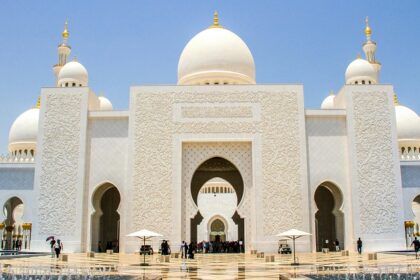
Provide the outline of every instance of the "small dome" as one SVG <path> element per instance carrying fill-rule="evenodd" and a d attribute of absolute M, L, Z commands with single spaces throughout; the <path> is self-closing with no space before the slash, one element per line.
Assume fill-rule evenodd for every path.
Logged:
<path fill-rule="evenodd" d="M 326 97 L 323 101 L 321 105 L 321 109 L 332 109 L 336 108 L 334 106 L 334 101 L 335 95 L 331 94 L 330 95 Z"/>
<path fill-rule="evenodd" d="M 396 105 L 395 108 L 396 120 L 397 132 L 399 141 L 403 140 L 405 141 L 410 140 L 408 141 L 415 140 L 420 140 L 420 119 L 418 115 L 412 110 L 407 107 L 400 105 Z"/>
<path fill-rule="evenodd" d="M 32 151 L 33 154 L 36 149 L 36 146 L 38 130 L 39 114 L 39 108 L 32 108 L 19 115 L 12 125 L 9 132 L 9 152 L 13 153 L 18 152 L 25 152 L 27 153 Z"/>
<path fill-rule="evenodd" d="M 113 110 L 113 106 L 111 102 L 107 98 L 103 96 L 99 96 L 98 98 L 100 103 L 100 110 L 103 111 L 111 111 Z"/>
<path fill-rule="evenodd" d="M 377 74 L 374 67 L 366 60 L 359 58 L 357 58 L 349 64 L 346 70 L 345 74 L 346 84 L 376 84 L 377 82 Z"/>
<path fill-rule="evenodd" d="M 88 86 L 88 73 L 85 67 L 80 63 L 76 61 L 72 61 L 65 64 L 60 71 L 58 75 L 58 86 L 63 87 L 73 87 Z"/>
<path fill-rule="evenodd" d="M 178 65 L 178 85 L 219 84 L 255 84 L 255 66 L 253 57 L 248 47 L 241 38 L 234 33 L 217 25 L 209 28 L 199 33 L 191 39 L 185 47 L 180 57 Z"/>

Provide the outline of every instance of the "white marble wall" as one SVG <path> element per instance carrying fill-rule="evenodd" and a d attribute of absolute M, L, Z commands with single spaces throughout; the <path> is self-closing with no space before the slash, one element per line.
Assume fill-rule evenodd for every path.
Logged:
<path fill-rule="evenodd" d="M 350 174 L 349 179 L 351 186 L 353 225 L 353 249 L 358 236 L 364 240 L 365 251 L 376 250 L 399 249 L 404 248 L 403 208 L 400 168 L 393 100 L 393 86 L 381 85 L 373 85 L 367 86 L 353 85 L 343 87 L 337 97 L 339 102 L 346 108 L 348 133 Z"/>
<path fill-rule="evenodd" d="M 88 114 L 88 108 L 93 107 L 97 104 L 97 98 L 89 88 L 43 88 L 41 95 L 41 105 L 39 131 L 37 146 L 34 198 L 37 203 L 33 211 L 35 217 L 33 224 L 33 250 L 49 250 L 44 240 L 48 236 L 53 235 L 64 241 L 66 251 L 81 251 L 85 249 L 84 239 L 82 235 L 85 218 L 83 214 L 85 193 L 86 141 Z"/>
<path fill-rule="evenodd" d="M 311 220 L 312 244 L 312 250 L 316 251 L 315 215 L 318 210 L 314 199 L 316 190 L 322 183 L 329 182 L 335 185 L 341 194 L 343 203 L 340 208 L 344 215 L 344 240 L 339 240 L 341 244 L 346 249 L 352 249 L 352 237 L 353 223 L 351 211 L 351 192 L 349 188 L 349 176 L 347 130 L 345 110 L 306 110 L 306 130 L 308 145 L 308 163 L 310 194 Z"/>
<path fill-rule="evenodd" d="M 93 204 L 97 190 L 105 183 L 109 183 L 115 186 L 118 190 L 121 198 L 118 212 L 120 215 L 120 234 L 121 238 L 120 247 L 122 252 L 125 248 L 124 244 L 126 232 L 126 217 L 125 210 L 127 206 L 126 188 L 126 184 L 128 149 L 128 112 L 112 111 L 104 112 L 89 112 L 88 133 L 86 159 L 87 163 L 86 178 L 89 187 L 85 194 L 86 210 L 84 214 L 87 218 L 85 224 L 84 235 L 86 239 L 86 250 L 97 249 L 97 244 L 91 244 L 92 238 L 92 230 L 93 230 L 91 218 L 95 211 Z"/>

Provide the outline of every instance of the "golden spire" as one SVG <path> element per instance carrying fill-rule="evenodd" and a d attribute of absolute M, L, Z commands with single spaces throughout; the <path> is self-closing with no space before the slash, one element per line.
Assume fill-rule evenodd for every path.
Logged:
<path fill-rule="evenodd" d="M 396 106 L 400 105 L 398 101 L 398 99 L 396 93 L 395 92 L 393 96 L 393 100 L 394 106 Z"/>
<path fill-rule="evenodd" d="M 371 38 L 372 31 L 369 25 L 368 18 L 366 15 L 365 22 L 365 30 L 364 32 L 367 38 L 367 40 L 370 40 L 370 36 Z"/>
<path fill-rule="evenodd" d="M 359 52 L 357 55 L 357 59 L 361 59 L 361 54 Z"/>
<path fill-rule="evenodd" d="M 219 24 L 218 12 L 217 11 L 214 12 L 213 25 L 212 25 L 208 28 L 224 28 L 220 25 Z"/>
<path fill-rule="evenodd" d="M 35 108 L 40 109 L 41 101 L 41 96 L 38 96 L 37 102 Z"/>
<path fill-rule="evenodd" d="M 64 29 L 62 33 L 63 40 L 65 41 L 67 40 L 69 36 L 68 25 L 68 21 L 66 20 L 65 22 Z"/>
<path fill-rule="evenodd" d="M 334 95 L 334 91 L 332 90 L 330 90 L 329 95 L 332 96 Z"/>

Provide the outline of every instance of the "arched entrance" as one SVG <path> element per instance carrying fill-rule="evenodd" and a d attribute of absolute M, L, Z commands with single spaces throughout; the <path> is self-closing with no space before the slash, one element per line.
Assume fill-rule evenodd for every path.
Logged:
<path fill-rule="evenodd" d="M 418 233 L 420 230 L 420 225 L 419 227 L 420 221 L 420 195 L 417 195 L 412 202 L 412 210 L 415 216 L 414 221 L 415 222 L 414 229 L 414 233 Z"/>
<path fill-rule="evenodd" d="M 219 218 L 214 218 L 216 219 L 211 220 L 209 224 L 209 236 L 208 240 L 211 241 L 222 242 L 226 241 L 226 226 L 223 220 Z"/>
<path fill-rule="evenodd" d="M 16 241 L 18 240 L 22 241 L 23 237 L 23 231 L 22 226 L 23 222 L 22 220 L 24 212 L 24 206 L 23 202 L 20 198 L 16 197 L 12 197 L 6 201 L 3 207 L 3 212 L 6 219 L 4 221 L 5 227 L 3 231 L 2 241 L 1 248 L 10 250 L 12 249 L 16 249 Z"/>
<path fill-rule="evenodd" d="M 244 194 L 244 185 L 242 177 L 236 166 L 229 161 L 221 157 L 213 157 L 202 163 L 195 171 L 192 177 L 191 184 L 191 194 L 194 201 L 198 208 L 198 199 L 200 192 L 203 192 L 203 186 L 215 179 L 222 179 L 228 186 L 224 185 L 216 186 L 208 191 L 208 188 L 204 187 L 204 192 L 213 196 L 212 203 L 216 204 L 222 202 L 225 197 L 234 195 L 235 203 L 231 216 L 225 218 L 230 218 L 237 227 L 237 233 L 235 237 L 239 240 L 244 240 L 244 220 L 238 213 L 237 208 Z M 192 242 L 197 242 L 198 237 L 197 230 L 204 218 L 202 214 L 199 210 L 194 218 L 190 219 L 190 234 Z M 221 181 L 216 183 L 221 184 Z"/>
<path fill-rule="evenodd" d="M 115 252 L 119 252 L 120 217 L 118 210 L 120 203 L 120 194 L 117 188 L 113 185 L 109 183 L 105 183 L 96 190 L 92 197 L 92 201 L 95 212 L 92 214 L 91 221 L 91 250 L 105 252 L 103 251 L 111 249 Z"/>
<path fill-rule="evenodd" d="M 316 189 L 314 199 L 318 210 L 315 214 L 316 247 L 318 252 L 319 251 L 326 247 L 331 250 L 335 251 L 334 241 L 338 240 L 340 244 L 340 248 L 344 248 L 344 214 L 341 210 L 343 200 L 341 192 L 337 186 L 329 182 L 325 182 Z"/>

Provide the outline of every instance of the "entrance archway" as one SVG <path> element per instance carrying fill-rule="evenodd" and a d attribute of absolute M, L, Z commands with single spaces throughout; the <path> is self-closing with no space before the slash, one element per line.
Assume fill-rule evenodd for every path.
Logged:
<path fill-rule="evenodd" d="M 4 221 L 5 227 L 3 231 L 2 242 L 1 247 L 8 250 L 15 249 L 16 244 L 16 240 L 22 240 L 23 237 L 22 220 L 24 212 L 24 206 L 23 201 L 17 197 L 13 197 L 8 199 L 5 203 L 3 207 L 3 212 L 6 219 Z"/>
<path fill-rule="evenodd" d="M 417 195 L 412 202 L 412 210 L 415 216 L 414 221 L 415 222 L 414 229 L 414 233 L 418 233 L 420 230 L 419 223 L 420 225 L 420 195 Z"/>
<path fill-rule="evenodd" d="M 316 189 L 314 197 L 316 205 L 318 210 L 315 214 L 316 247 L 318 252 L 319 251 L 326 247 L 331 250 L 335 250 L 334 243 L 337 239 L 340 243 L 340 248 L 344 248 L 344 214 L 341 210 L 343 199 L 341 192 L 337 186 L 329 182 L 325 182 Z"/>
<path fill-rule="evenodd" d="M 225 194 L 231 194 L 236 196 L 236 205 L 231 217 L 230 217 L 237 227 L 237 239 L 244 241 L 245 234 L 244 233 L 244 220 L 238 213 L 237 208 L 243 198 L 244 190 L 244 185 L 242 177 L 239 171 L 233 163 L 221 157 L 213 157 L 202 163 L 195 171 L 192 177 L 191 184 L 191 194 L 194 202 L 198 207 L 198 198 L 200 191 L 205 184 L 215 178 L 223 179 L 223 181 L 227 182 L 231 191 L 229 192 L 227 186 L 215 187 L 210 193 L 210 195 L 214 195 L 216 199 L 219 197 L 225 196 Z M 197 228 L 204 219 L 199 210 L 194 218 L 190 219 L 190 236 L 192 242 L 197 242 Z"/>
<path fill-rule="evenodd" d="M 96 190 L 92 197 L 92 201 L 95 211 L 92 215 L 91 219 L 91 251 L 103 251 L 111 249 L 115 252 L 119 252 L 120 217 L 118 210 L 120 203 L 120 194 L 117 188 L 113 185 L 109 183 L 105 183 Z"/>
<path fill-rule="evenodd" d="M 211 241 L 222 242 L 226 241 L 226 231 L 227 227 L 224 221 L 220 218 L 216 217 L 209 222 L 209 236 L 208 240 Z"/>

